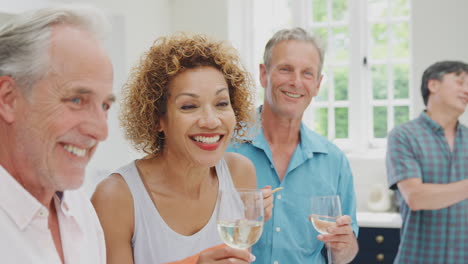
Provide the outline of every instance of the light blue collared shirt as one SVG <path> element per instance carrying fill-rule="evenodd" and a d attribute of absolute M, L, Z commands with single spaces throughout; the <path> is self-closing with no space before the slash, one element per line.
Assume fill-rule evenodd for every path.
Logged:
<path fill-rule="evenodd" d="M 257 259 L 255 263 L 268 264 L 315 263 L 326 263 L 325 257 L 321 253 L 324 243 L 315 238 L 320 234 L 313 228 L 311 223 L 308 219 L 310 208 L 310 199 L 314 196 L 339 195 L 341 199 L 343 215 L 349 215 L 353 221 L 352 226 L 354 233 L 358 235 L 358 227 L 356 219 L 356 204 L 352 174 L 347 158 L 334 144 L 309 129 L 301 122 L 300 133 L 300 141 L 292 156 L 284 178 L 281 182 L 275 169 L 271 151 L 262 130 L 255 134 L 251 142 L 228 147 L 228 151 L 239 153 L 249 158 L 256 167 L 257 183 L 259 188 L 270 185 L 274 188 L 283 187 L 284 189 L 276 193 L 272 217 L 264 226 L 264 231 L 259 241 L 253 246 L 252 250 Z"/>

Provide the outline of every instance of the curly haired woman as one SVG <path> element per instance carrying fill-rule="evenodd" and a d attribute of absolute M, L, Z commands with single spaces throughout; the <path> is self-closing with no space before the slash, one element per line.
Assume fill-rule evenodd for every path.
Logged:
<path fill-rule="evenodd" d="M 237 188 L 256 188 L 255 168 L 248 159 L 238 154 L 224 152 L 230 142 L 241 140 L 252 122 L 253 104 L 249 75 L 242 69 L 236 51 L 224 43 L 210 40 L 200 35 L 189 36 L 181 34 L 158 39 L 134 70 L 125 88 L 121 119 L 127 137 L 138 150 L 144 151 L 147 155 L 121 168 L 98 185 L 92 199 L 105 233 L 109 263 L 248 263 L 256 258 L 246 250 L 223 247 L 217 231 L 215 209 L 219 191 Z M 263 188 L 266 219 L 271 215 L 272 202 L 271 189 Z"/>

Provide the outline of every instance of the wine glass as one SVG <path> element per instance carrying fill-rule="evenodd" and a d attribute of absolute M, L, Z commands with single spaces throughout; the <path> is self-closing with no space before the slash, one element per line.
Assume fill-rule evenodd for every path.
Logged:
<path fill-rule="evenodd" d="M 264 216 L 263 195 L 260 190 L 252 189 L 239 189 L 235 190 L 220 191 L 218 196 L 217 213 L 217 228 L 220 236 L 224 243 L 231 247 L 241 249 L 245 249 L 250 247 L 258 241 L 262 233 L 263 229 Z"/>
<path fill-rule="evenodd" d="M 313 227 L 321 234 L 329 234 L 327 228 L 336 226 L 336 219 L 342 215 L 341 208 L 340 197 L 337 195 L 333 195 L 331 196 L 324 196 L 312 197 L 311 200 L 310 214 L 309 218 L 312 223 Z M 327 253 L 328 263 L 332 263 L 332 259 L 331 248 L 327 244 Z"/>

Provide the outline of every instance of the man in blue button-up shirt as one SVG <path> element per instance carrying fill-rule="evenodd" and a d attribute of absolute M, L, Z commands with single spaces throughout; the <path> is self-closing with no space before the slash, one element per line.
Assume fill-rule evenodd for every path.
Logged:
<path fill-rule="evenodd" d="M 314 38 L 301 28 L 281 30 L 270 39 L 265 48 L 264 63 L 260 65 L 260 81 L 265 90 L 264 105 L 259 108 L 259 130 L 251 133 L 252 142 L 233 146 L 229 150 L 243 154 L 252 160 L 256 168 L 258 187 L 269 185 L 275 188 L 280 186 L 285 188 L 277 193 L 272 218 L 265 225 L 261 239 L 252 249 L 257 258 L 257 263 L 287 264 L 296 263 L 325 263 L 326 259 L 322 253 L 324 242 L 330 244 L 334 263 L 348 263 L 353 259 L 358 250 L 356 237 L 358 229 L 355 216 L 355 198 L 352 175 L 347 159 L 335 145 L 307 128 L 302 122 L 303 113 L 319 90 L 322 78 L 323 52 Z M 311 196 L 340 195 L 344 215 L 337 220 L 337 226 L 329 228 L 329 234 L 321 235 L 314 230 L 308 218 Z"/>

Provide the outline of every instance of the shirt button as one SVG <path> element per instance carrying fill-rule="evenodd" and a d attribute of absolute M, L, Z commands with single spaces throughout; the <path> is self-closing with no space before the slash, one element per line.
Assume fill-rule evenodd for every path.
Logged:
<path fill-rule="evenodd" d="M 276 232 L 280 232 L 281 230 L 281 228 L 280 227 L 276 227 Z"/>
<path fill-rule="evenodd" d="M 45 215 L 44 211 L 42 210 L 39 211 L 39 216 L 41 216 L 41 217 Z"/>
<path fill-rule="evenodd" d="M 275 260 L 273 263 L 275 264 L 279 264 L 279 262 Z"/>
<path fill-rule="evenodd" d="M 274 165 L 272 164 L 269 166 L 272 168 L 274 168 Z"/>
<path fill-rule="evenodd" d="M 277 196 L 277 199 L 282 199 L 282 197 L 279 193 Z"/>

